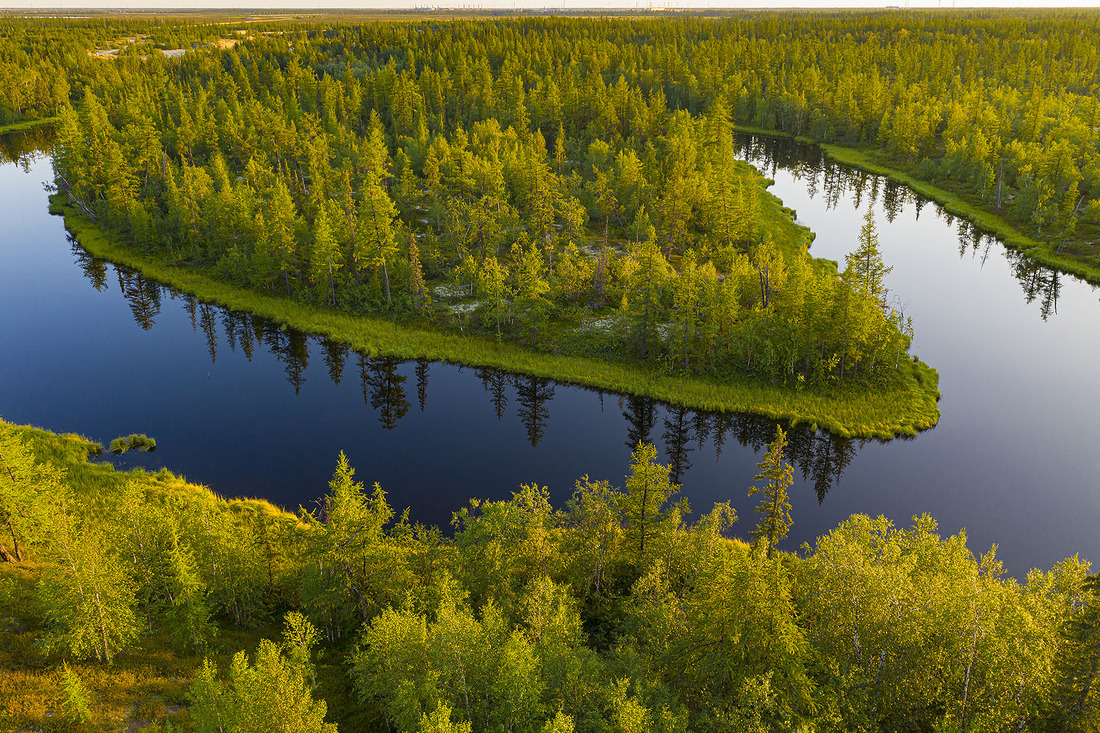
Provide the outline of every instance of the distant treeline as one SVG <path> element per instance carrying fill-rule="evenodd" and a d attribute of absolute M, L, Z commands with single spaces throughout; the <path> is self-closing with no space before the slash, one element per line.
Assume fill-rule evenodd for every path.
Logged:
<path fill-rule="evenodd" d="M 1077 222 L 1086 222 L 1092 235 L 1099 216 L 1100 126 L 1100 15 L 1086 11 L 900 12 L 880 13 L 788 14 L 758 13 L 716 18 L 683 17 L 642 20 L 525 19 L 478 22 L 374 23 L 348 30 L 288 25 L 270 42 L 303 50 L 303 40 L 324 32 L 325 46 L 309 52 L 302 63 L 339 81 L 348 69 L 353 76 L 380 81 L 383 118 L 397 118 L 404 134 L 414 135 L 420 111 L 431 117 L 452 114 L 465 124 L 492 116 L 507 124 L 522 114 L 551 137 L 560 122 L 571 138 L 587 127 L 604 140 L 634 134 L 648 96 L 657 92 L 668 107 L 701 114 L 721 97 L 736 122 L 823 140 L 874 144 L 897 162 L 914 164 L 923 177 L 954 180 L 997 210 L 1048 234 L 1073 240 Z M 97 86 L 117 81 L 114 71 L 87 57 L 87 48 L 146 34 L 145 45 L 172 48 L 212 42 L 226 34 L 225 27 L 142 22 L 3 19 L 0 23 L 0 77 L 11 81 L 0 93 L 0 124 L 27 116 L 50 116 L 87 82 Z"/>
<path fill-rule="evenodd" d="M 287 621 L 281 643 L 263 642 L 251 658 L 242 651 L 227 670 L 208 663 L 196 672 L 188 696 L 189 714 L 173 713 L 174 724 L 198 731 L 326 730 L 325 713 L 347 730 L 568 732 L 719 731 L 1094 731 L 1100 719 L 1096 686 L 1100 595 L 1088 564 L 1071 557 L 1049 572 L 1031 571 L 1024 584 L 1005 577 L 993 550 L 978 558 L 967 548 L 965 534 L 942 538 L 927 515 L 905 528 L 857 514 L 797 554 L 773 551 L 790 520 L 783 520 L 784 451 L 778 435 L 755 478 L 768 497 L 751 545 L 728 537 L 731 526 L 752 530 L 723 503 L 692 521 L 666 466 L 656 463 L 653 447 L 638 444 L 622 487 L 581 477 L 567 506 L 554 510 L 543 487 L 524 486 L 506 501 L 472 502 L 454 515 L 453 537 L 394 513 L 381 487 L 363 487 L 342 455 L 319 507 L 292 515 L 258 501 L 225 501 L 167 474 L 121 474 L 76 458 L 88 444 L 0 423 L 0 516 L 5 528 L 0 561 L 0 621 L 12 620 L 0 656 L 13 671 L 4 678 L 0 720 L 22 728 L 47 722 L 25 703 L 39 686 L 33 667 L 60 664 L 56 696 L 76 720 L 85 676 L 108 692 L 93 708 L 147 693 L 128 672 L 75 660 L 141 658 L 142 648 L 169 639 L 177 651 L 169 669 L 194 668 L 197 655 L 233 653 L 237 630 Z M 34 585 L 14 583 L 21 573 L 34 575 Z M 327 711 L 322 696 L 340 703 Z"/>

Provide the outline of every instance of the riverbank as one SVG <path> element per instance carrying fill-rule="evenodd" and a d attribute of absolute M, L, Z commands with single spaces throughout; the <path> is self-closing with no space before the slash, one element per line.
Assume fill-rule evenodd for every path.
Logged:
<path fill-rule="evenodd" d="M 807 137 L 749 126 L 735 126 L 735 131 L 748 134 L 793 140 L 797 142 L 820 147 L 830 159 L 839 164 L 857 168 L 875 175 L 879 175 L 906 186 L 918 194 L 936 202 L 951 214 L 965 219 L 978 228 L 995 236 L 1007 246 L 1020 251 L 1035 261 L 1065 273 L 1074 275 L 1092 283 L 1100 283 L 1100 250 L 1095 245 L 1091 258 L 1097 260 L 1096 264 L 1071 257 L 1064 251 L 1060 254 L 1051 243 L 1033 238 L 1021 231 L 1005 218 L 953 192 L 894 167 L 882 160 L 871 149 L 860 149 L 820 142 Z"/>
<path fill-rule="evenodd" d="M 745 412 L 817 426 L 840 436 L 889 438 L 900 434 L 909 435 L 934 426 L 938 420 L 938 376 L 934 369 L 918 361 L 904 361 L 893 381 L 868 394 L 864 384 L 795 390 L 741 378 L 724 381 L 671 375 L 650 369 L 592 358 L 546 353 L 480 336 L 449 333 L 402 325 L 378 317 L 349 315 L 247 290 L 216 279 L 205 270 L 182 267 L 124 246 L 55 196 L 51 209 L 65 216 L 66 226 L 91 254 L 141 271 L 146 276 L 177 289 L 236 310 L 248 311 L 306 332 L 324 335 L 366 354 L 407 359 L 419 358 L 501 369 L 621 393 L 646 396 L 696 409 Z"/>
<path fill-rule="evenodd" d="M 0 126 L 0 135 L 30 131 L 36 129 L 52 125 L 57 122 L 59 118 L 55 117 L 50 117 L 37 120 L 28 120 L 11 124 Z"/>

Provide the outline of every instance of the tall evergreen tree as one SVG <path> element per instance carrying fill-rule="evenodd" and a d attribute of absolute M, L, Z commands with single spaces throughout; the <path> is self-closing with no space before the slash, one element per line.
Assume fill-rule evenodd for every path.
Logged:
<path fill-rule="evenodd" d="M 757 464 L 761 471 L 755 476 L 755 481 L 764 482 L 762 486 L 751 486 L 747 495 L 763 494 L 763 499 L 756 509 L 757 513 L 762 515 L 757 526 L 751 534 L 766 546 L 769 556 L 774 556 L 776 546 L 788 533 L 792 523 L 790 515 L 791 506 L 789 502 L 787 492 L 793 482 L 793 467 L 785 459 L 784 452 L 787 445 L 786 433 L 777 425 L 774 440 L 770 443 L 762 461 Z"/>

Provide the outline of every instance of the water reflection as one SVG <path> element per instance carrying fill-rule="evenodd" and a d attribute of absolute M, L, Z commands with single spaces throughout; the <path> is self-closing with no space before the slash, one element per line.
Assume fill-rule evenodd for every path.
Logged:
<path fill-rule="evenodd" d="M 72 234 L 67 232 L 67 239 L 76 263 L 96 291 L 102 292 L 108 288 L 107 277 L 108 273 L 106 261 L 94 257 L 83 248 Z"/>
<path fill-rule="evenodd" d="M 382 428 L 388 431 L 395 429 L 401 419 L 407 415 L 410 406 L 403 387 L 408 377 L 398 372 L 398 366 L 401 362 L 391 357 L 370 358 L 359 354 L 358 359 L 362 389 L 365 403 L 378 412 L 378 420 Z"/>
<path fill-rule="evenodd" d="M 497 422 L 503 420 L 508 402 L 507 388 L 510 381 L 509 375 L 497 369 L 485 368 L 480 368 L 473 371 L 489 395 L 494 411 Z"/>
<path fill-rule="evenodd" d="M 627 447 L 633 450 L 639 443 L 651 443 L 651 435 L 656 422 L 656 403 L 652 399 L 633 395 L 619 399 L 621 408 L 625 399 L 626 404 L 623 415 L 628 425 L 626 443 Z"/>
<path fill-rule="evenodd" d="M 390 357 L 374 357 L 355 352 L 347 345 L 325 337 L 313 336 L 258 316 L 206 303 L 145 278 L 138 272 L 94 258 L 74 243 L 73 255 L 93 289 L 107 291 L 111 270 L 136 324 L 145 332 L 155 327 L 165 299 L 178 300 L 194 332 L 203 334 L 211 366 L 217 365 L 221 348 L 243 353 L 251 363 L 257 346 L 281 364 L 287 381 L 297 396 L 303 392 L 312 351 L 320 351 L 329 380 L 338 387 L 343 381 L 349 358 L 354 354 L 364 406 L 373 411 L 382 430 L 397 430 L 412 408 L 407 390 L 410 367 L 416 381 L 416 399 L 421 413 L 426 409 L 432 365 L 426 360 L 403 361 Z M 642 441 L 662 444 L 675 482 L 683 483 L 695 462 L 709 451 L 717 462 L 729 438 L 760 453 L 775 433 L 775 419 L 733 413 L 697 411 L 634 395 L 622 395 L 616 399 L 625 424 L 624 444 L 632 450 Z M 547 433 L 557 385 L 551 379 L 515 374 L 492 368 L 472 369 L 498 422 L 513 414 L 522 426 L 529 444 L 536 449 Z M 789 428 L 788 457 L 805 478 L 814 484 L 819 503 L 837 483 L 863 443 L 798 426 Z"/>
<path fill-rule="evenodd" d="M 56 134 L 51 127 L 41 127 L 29 131 L 0 135 L 0 163 L 15 164 L 25 172 L 29 172 L 31 162 L 52 144 Z"/>
<path fill-rule="evenodd" d="M 350 347 L 346 344 L 323 337 L 320 340 L 321 346 L 324 353 L 324 358 L 330 379 L 336 386 L 340 385 L 343 376 L 343 372 L 348 355 L 350 351 Z"/>
<path fill-rule="evenodd" d="M 880 207 L 887 221 L 893 223 L 908 204 L 913 205 L 916 219 L 920 218 L 923 207 L 930 204 L 948 227 L 955 226 L 958 237 L 960 258 L 980 255 L 983 267 L 997 239 L 964 219 L 956 217 L 936 203 L 889 179 L 832 162 L 819 147 L 801 144 L 791 140 L 738 134 L 735 138 L 736 153 L 772 177 L 780 170 L 784 170 L 805 186 L 811 200 L 822 194 L 829 210 L 847 207 L 845 197 L 850 197 L 855 209 L 860 210 L 864 205 Z M 1040 318 L 1044 321 L 1056 314 L 1062 274 L 1025 256 L 1021 252 L 1002 247 L 1004 255 L 1012 265 L 1012 271 L 1024 294 L 1025 302 L 1038 304 Z"/>
<path fill-rule="evenodd" d="M 536 448 L 545 433 L 549 417 L 549 409 L 546 404 L 554 397 L 554 386 L 551 380 L 545 378 L 528 376 L 514 376 L 514 384 L 518 409 L 518 416 L 526 431 L 528 439 L 532 446 Z"/>

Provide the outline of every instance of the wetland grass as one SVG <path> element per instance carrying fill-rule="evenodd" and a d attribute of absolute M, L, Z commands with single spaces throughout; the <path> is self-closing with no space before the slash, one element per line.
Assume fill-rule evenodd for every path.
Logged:
<path fill-rule="evenodd" d="M 0 135 L 12 134 L 13 133 L 27 132 L 38 128 L 52 125 L 58 121 L 59 117 L 50 117 L 46 118 L 33 120 L 27 120 L 6 125 L 0 126 Z"/>
<path fill-rule="evenodd" d="M 149 437 L 143 434 L 132 434 L 125 437 L 118 437 L 112 441 L 109 447 L 110 452 L 119 455 L 130 450 L 138 450 L 150 452 L 154 452 L 157 446 L 155 439 Z"/>

